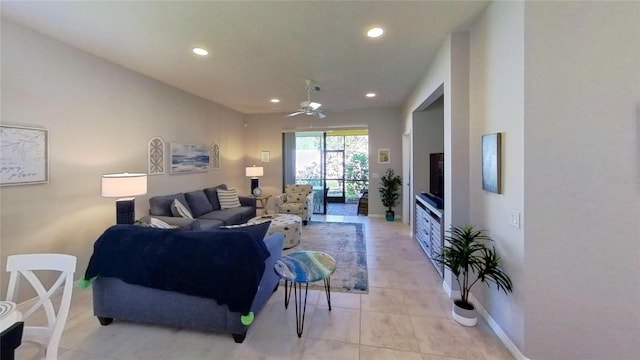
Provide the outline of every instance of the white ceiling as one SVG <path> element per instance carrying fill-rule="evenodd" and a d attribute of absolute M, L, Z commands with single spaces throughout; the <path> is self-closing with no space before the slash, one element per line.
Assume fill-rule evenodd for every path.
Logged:
<path fill-rule="evenodd" d="M 385 2 L 363 1 L 336 2 L 332 1 L 301 1 L 273 2 L 269 1 L 199 2 L 171 1 L 77 1 L 65 2 L 1 1 L 2 16 L 113 62 L 246 114 L 288 112 L 298 109 L 299 102 L 306 99 L 305 79 L 313 79 L 323 91 L 312 93 L 312 99 L 323 104 L 322 109 L 330 116 L 331 111 L 377 107 L 400 106 L 424 74 L 430 60 L 449 32 L 462 29 L 487 5 L 488 1 L 393 1 Z M 365 36 L 366 29 L 374 25 L 384 26 L 386 32 L 380 39 L 370 39 Z M 190 51 L 196 45 L 210 50 L 208 57 L 197 57 Z M 363 96 L 370 91 L 377 93 L 377 97 L 370 99 Z M 272 104 L 268 101 L 274 97 L 281 99 L 281 104 Z"/>

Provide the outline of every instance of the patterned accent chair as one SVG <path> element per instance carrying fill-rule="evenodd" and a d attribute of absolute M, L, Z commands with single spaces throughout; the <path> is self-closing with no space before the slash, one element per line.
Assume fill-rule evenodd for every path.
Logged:
<path fill-rule="evenodd" d="M 312 185 L 302 184 L 290 184 L 285 186 L 285 193 L 274 197 L 275 209 L 275 213 L 290 214 L 294 214 L 300 216 L 304 225 L 306 225 L 311 218 L 313 211 L 313 190 Z"/>

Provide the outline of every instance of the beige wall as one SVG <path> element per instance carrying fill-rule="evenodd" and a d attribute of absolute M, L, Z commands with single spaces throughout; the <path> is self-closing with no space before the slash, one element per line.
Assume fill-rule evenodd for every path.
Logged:
<path fill-rule="evenodd" d="M 470 221 L 481 228 L 490 230 L 488 234 L 494 239 L 496 249 L 503 259 L 504 267 L 514 283 L 514 292 L 508 295 L 480 285 L 474 288 L 474 295 L 520 349 L 524 348 L 524 306 L 525 291 L 524 230 L 510 225 L 510 209 L 523 213 L 523 179 L 524 165 L 523 161 L 524 95 L 524 7 L 522 2 L 492 3 L 470 31 L 470 138 Z M 502 194 L 496 194 L 482 190 L 481 147 L 481 135 L 502 132 Z"/>
<path fill-rule="evenodd" d="M 247 156 L 245 160 L 246 166 L 257 165 L 264 165 L 265 176 L 259 179 L 263 193 L 276 194 L 282 193 L 282 133 L 295 130 L 300 131 L 318 131 L 323 130 L 367 127 L 369 132 L 369 144 L 370 176 L 383 175 L 387 168 L 393 168 L 397 174 L 401 174 L 402 164 L 402 128 L 398 109 L 389 108 L 354 110 L 333 113 L 329 111 L 325 119 L 320 119 L 310 116 L 283 117 L 286 114 L 272 114 L 250 115 L 245 116 L 246 125 L 244 135 L 248 140 L 245 148 Z M 370 178 L 369 207 L 369 214 L 373 216 L 383 216 L 385 209 L 380 202 L 378 193 L 379 179 Z M 377 164 L 377 152 L 378 148 L 389 148 L 391 155 L 391 164 Z M 263 150 L 270 151 L 271 157 L 270 163 L 260 163 L 260 154 Z M 400 218 L 400 205 L 396 209 L 396 215 Z M 249 181 L 246 180 L 246 191 L 249 192 Z M 269 207 L 274 205 L 270 202 Z"/>
<path fill-rule="evenodd" d="M 509 296 L 477 286 L 473 293 L 491 318 L 497 332 L 520 358 L 543 359 L 634 359 L 640 350 L 640 311 L 637 306 L 640 301 L 640 217 L 640 158 L 638 111 L 640 48 L 640 3 L 628 2 L 603 3 L 493 2 L 469 30 L 469 62 L 466 70 L 463 62 L 456 65 L 455 33 L 445 42 L 416 89 L 403 108 L 403 116 L 410 131 L 411 113 L 443 83 L 445 98 L 445 121 L 456 122 L 451 115 L 461 100 L 448 94 L 448 85 L 469 71 L 468 161 L 466 177 L 463 163 L 452 164 L 453 176 L 468 179 L 469 221 L 488 229 L 514 283 L 515 291 Z M 482 192 L 480 182 L 480 136 L 491 132 L 503 132 L 503 194 Z M 510 209 L 521 212 L 521 230 L 510 225 Z M 446 182 L 455 193 L 465 183 Z M 454 128 L 444 136 L 460 136 Z M 445 152 L 449 151 L 445 137 Z"/>
<path fill-rule="evenodd" d="M 241 186 L 245 184 L 242 115 L 219 105 L 187 93 L 71 47 L 3 19 L 2 24 L 2 48 L 1 123 L 40 127 L 50 130 L 50 180 L 49 184 L 0 187 L 1 259 L 2 299 L 6 288 L 5 261 L 9 254 L 37 252 L 61 252 L 78 256 L 76 279 L 83 275 L 95 240 L 106 228 L 115 222 L 115 199 L 100 197 L 100 174 L 115 172 L 147 172 L 147 141 L 154 136 L 160 136 L 167 142 L 205 144 L 220 143 L 222 157 L 221 170 L 197 174 L 171 175 L 167 174 L 149 177 L 147 195 L 136 197 L 136 210 L 138 217 L 147 213 L 149 196 L 196 189 L 224 182 L 232 186 Z"/>
<path fill-rule="evenodd" d="M 640 2 L 525 2 L 524 91 L 524 171 L 526 303 L 525 335 L 527 352 L 535 359 L 636 359 L 640 351 L 640 182 Z"/>

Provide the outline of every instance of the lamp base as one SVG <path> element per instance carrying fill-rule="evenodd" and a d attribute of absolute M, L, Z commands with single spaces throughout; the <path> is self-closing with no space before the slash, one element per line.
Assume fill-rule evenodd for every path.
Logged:
<path fill-rule="evenodd" d="M 251 177 L 251 193 L 254 194 L 254 190 L 257 188 L 258 188 L 259 179 L 257 177 L 253 177 L 252 179 Z"/>
<path fill-rule="evenodd" d="M 135 198 L 126 198 L 116 200 L 116 224 L 134 224 L 135 220 Z"/>

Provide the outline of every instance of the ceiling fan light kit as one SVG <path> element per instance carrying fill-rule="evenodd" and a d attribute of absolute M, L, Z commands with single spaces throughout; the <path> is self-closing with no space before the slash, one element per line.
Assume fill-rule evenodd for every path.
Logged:
<path fill-rule="evenodd" d="M 300 108 L 294 112 L 287 115 L 284 117 L 290 117 L 298 115 L 303 114 L 316 117 L 322 119 L 327 116 L 318 109 L 323 105 L 320 103 L 310 101 L 310 97 L 311 91 L 320 91 L 320 87 L 315 84 L 310 80 L 306 80 L 306 84 L 305 88 L 307 91 L 307 100 L 300 103 Z"/>

